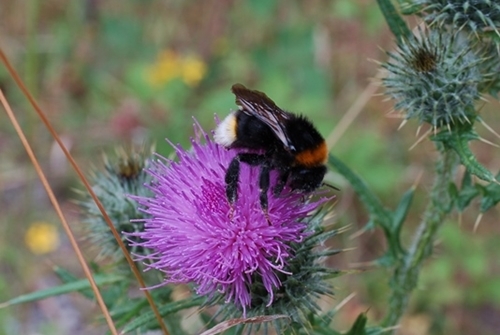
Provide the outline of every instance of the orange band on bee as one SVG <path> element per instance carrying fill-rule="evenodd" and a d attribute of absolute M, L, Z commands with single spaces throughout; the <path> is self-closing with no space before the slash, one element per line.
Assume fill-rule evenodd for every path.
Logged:
<path fill-rule="evenodd" d="M 314 167 L 320 165 L 325 164 L 327 157 L 328 152 L 325 140 L 321 144 L 313 149 L 303 151 L 299 153 L 295 156 L 295 161 L 299 164 L 308 167 Z"/>

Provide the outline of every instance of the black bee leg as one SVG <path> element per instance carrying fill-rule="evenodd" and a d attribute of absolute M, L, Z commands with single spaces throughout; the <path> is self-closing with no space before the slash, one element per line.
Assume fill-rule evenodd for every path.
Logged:
<path fill-rule="evenodd" d="M 283 191 L 284 187 L 285 186 L 289 176 L 289 172 L 287 170 L 286 172 L 282 172 L 279 177 L 279 179 L 276 185 L 273 190 L 273 193 L 275 197 L 278 197 L 281 193 Z"/>
<path fill-rule="evenodd" d="M 233 206 L 237 199 L 238 184 L 239 180 L 240 162 L 239 157 L 235 156 L 231 162 L 228 168 L 225 176 L 226 190 L 226 195 L 231 207 L 230 216 L 232 220 L 234 206 Z"/>
<path fill-rule="evenodd" d="M 230 216 L 232 219 L 234 208 L 234 204 L 237 200 L 238 196 L 238 189 L 240 169 L 240 162 L 244 162 L 252 166 L 261 165 L 265 160 L 265 156 L 257 154 L 245 153 L 240 153 L 233 158 L 226 172 L 225 178 L 226 188 L 226 196 L 231 207 Z"/>
<path fill-rule="evenodd" d="M 242 153 L 237 156 L 241 161 L 253 166 L 261 165 L 259 180 L 260 204 L 266 218 L 269 224 L 271 224 L 268 215 L 268 198 L 267 193 L 269 189 L 270 185 L 270 173 L 271 167 L 266 163 L 268 158 L 264 155 L 255 154 L 247 153 Z"/>
<path fill-rule="evenodd" d="M 271 224 L 268 214 L 268 198 L 267 193 L 269 189 L 270 185 L 270 167 L 265 164 L 261 166 L 261 167 L 259 179 L 259 183 L 260 201 L 261 207 L 268 222 L 270 226 Z"/>

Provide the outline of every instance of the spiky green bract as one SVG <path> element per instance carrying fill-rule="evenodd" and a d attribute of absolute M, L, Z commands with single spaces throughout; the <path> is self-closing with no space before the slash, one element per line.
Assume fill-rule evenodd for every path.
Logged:
<path fill-rule="evenodd" d="M 466 30 L 475 34 L 489 31 L 493 31 L 500 36 L 500 2 L 497 0 L 415 0 L 407 4 L 412 9 L 410 13 L 419 13 L 428 25 L 436 25 L 440 27 L 448 24 L 458 30 Z"/>
<path fill-rule="evenodd" d="M 143 230 L 143 223 L 132 221 L 134 219 L 144 218 L 145 214 L 137 209 L 136 203 L 128 195 L 150 196 L 151 191 L 143 185 L 149 184 L 152 179 L 150 175 L 144 172 L 152 155 L 152 148 L 143 147 L 128 149 L 118 149 L 114 156 L 104 156 L 104 170 L 94 169 L 90 177 L 90 182 L 95 193 L 102 203 L 114 226 L 120 235 L 124 232 L 139 232 Z M 98 258 L 109 257 L 114 261 L 123 260 L 123 254 L 100 211 L 90 196 L 85 192 L 81 191 L 83 199 L 78 202 L 82 210 L 84 229 L 88 232 L 87 237 L 94 247 L 99 248 Z M 140 253 L 142 251 L 130 246 L 132 252 Z M 127 240 L 122 235 L 122 241 Z"/>
<path fill-rule="evenodd" d="M 433 128 L 448 127 L 456 123 L 468 123 L 473 121 L 475 115 L 474 102 L 480 97 L 478 86 L 482 77 L 476 66 L 482 60 L 476 55 L 466 39 L 458 35 L 452 35 L 446 32 L 440 32 L 433 30 L 423 32 L 419 30 L 419 34 L 401 41 L 396 52 L 387 52 L 390 58 L 388 62 L 382 65 L 388 70 L 388 74 L 383 80 L 387 95 L 396 100 L 395 109 L 401 111 L 407 119 L 415 119 L 422 123 L 429 123 Z"/>
<path fill-rule="evenodd" d="M 480 46 L 480 50 L 481 56 L 484 60 L 480 65 L 480 69 L 483 76 L 483 81 L 479 87 L 480 93 L 487 93 L 494 97 L 498 99 L 498 92 L 500 92 L 500 39 L 490 39 L 486 40 L 483 40 Z"/>
<path fill-rule="evenodd" d="M 322 225 L 331 209 L 324 206 L 318 210 L 313 217 L 308 218 L 307 229 L 311 233 L 302 243 L 291 243 L 291 247 L 295 256 L 289 259 L 288 263 L 280 277 L 282 285 L 273 291 L 274 299 L 269 305 L 270 297 L 263 284 L 257 277 L 251 288 L 252 301 L 250 307 L 246 309 L 246 317 L 251 317 L 265 315 L 288 315 L 291 319 L 278 319 L 272 323 L 264 323 L 260 325 L 246 325 L 245 333 L 252 333 L 262 327 L 265 334 L 272 328 L 279 334 L 289 327 L 296 329 L 308 329 L 310 325 L 308 320 L 311 316 L 319 313 L 320 308 L 316 301 L 322 297 L 334 295 L 328 280 L 339 276 L 345 273 L 337 269 L 328 268 L 323 264 L 326 257 L 339 253 L 342 250 L 329 250 L 323 245 L 328 239 L 342 232 L 343 228 L 335 229 L 331 226 L 326 227 Z M 216 315 L 224 320 L 231 318 L 238 318 L 243 315 L 240 307 L 231 303 L 225 303 Z M 216 298 L 208 304 L 217 302 Z"/>

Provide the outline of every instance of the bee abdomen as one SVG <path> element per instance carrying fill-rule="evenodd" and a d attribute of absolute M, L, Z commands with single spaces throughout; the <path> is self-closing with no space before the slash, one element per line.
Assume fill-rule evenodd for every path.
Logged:
<path fill-rule="evenodd" d="M 295 155 L 295 162 L 299 165 L 307 167 L 313 167 L 323 165 L 326 163 L 328 150 L 327 149 L 326 142 L 322 141 L 319 145 L 313 148 L 304 150 L 300 152 Z"/>

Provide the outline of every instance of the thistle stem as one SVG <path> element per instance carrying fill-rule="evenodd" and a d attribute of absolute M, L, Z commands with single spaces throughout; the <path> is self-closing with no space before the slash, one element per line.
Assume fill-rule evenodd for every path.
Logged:
<path fill-rule="evenodd" d="M 451 150 L 446 150 L 442 144 L 437 143 L 440 155 L 436 164 L 436 177 L 430 195 L 429 202 L 425 211 L 421 222 L 407 254 L 397 262 L 391 282 L 391 295 L 389 303 L 389 310 L 382 324 L 386 327 L 395 326 L 398 322 L 406 309 L 412 292 L 417 285 L 419 273 L 423 262 L 427 257 L 431 255 L 434 241 L 438 230 L 451 210 L 453 201 L 449 193 L 449 186 L 459 162 L 458 156 Z"/>

